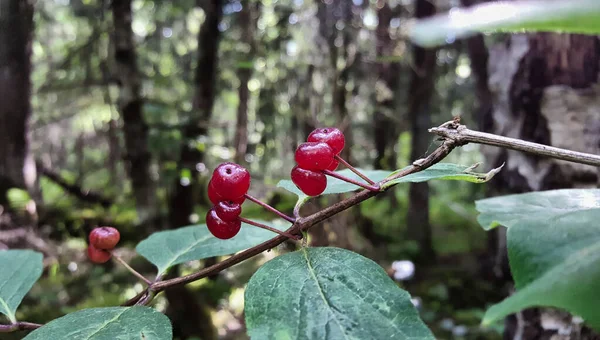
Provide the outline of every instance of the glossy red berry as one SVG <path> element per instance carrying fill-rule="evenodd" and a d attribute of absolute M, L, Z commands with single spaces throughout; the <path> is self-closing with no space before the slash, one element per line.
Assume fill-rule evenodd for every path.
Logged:
<path fill-rule="evenodd" d="M 343 150 L 345 143 L 345 138 L 343 134 L 339 129 L 335 128 L 318 128 L 311 132 L 307 139 L 308 142 L 324 142 L 328 144 L 332 149 L 335 155 L 339 154 Z"/>
<path fill-rule="evenodd" d="M 214 206 L 217 216 L 224 221 L 228 222 L 230 221 L 234 221 L 239 218 L 241 213 L 242 209 L 240 205 L 234 202 L 230 201 L 222 201 Z"/>
<path fill-rule="evenodd" d="M 235 236 L 239 231 L 241 227 L 241 220 L 237 219 L 233 221 L 224 221 L 218 216 L 216 211 L 214 207 L 207 212 L 206 218 L 206 223 L 209 230 L 214 236 L 220 239 L 229 239 Z"/>
<path fill-rule="evenodd" d="M 338 162 L 335 158 L 333 161 L 327 169 L 327 170 L 334 171 L 336 170 L 339 165 L 339 160 Z"/>
<path fill-rule="evenodd" d="M 296 150 L 295 155 L 295 159 L 298 167 L 303 169 L 319 171 L 327 169 L 333 161 L 334 154 L 332 149 L 328 144 L 321 142 L 307 142 L 299 145 Z"/>
<path fill-rule="evenodd" d="M 89 236 L 89 243 L 98 249 L 107 250 L 112 250 L 116 246 L 120 239 L 120 234 L 118 230 L 112 227 L 108 227 L 99 227 L 92 230 Z"/>
<path fill-rule="evenodd" d="M 95 263 L 99 264 L 107 262 L 111 257 L 113 255 L 109 252 L 105 250 L 96 248 L 91 243 L 88 247 L 87 251 L 88 257 L 93 263 Z"/>
<path fill-rule="evenodd" d="M 214 205 L 218 205 L 219 202 L 226 201 L 231 201 L 233 202 L 241 205 L 245 200 L 246 199 L 243 195 L 235 199 L 232 199 L 228 200 L 220 196 L 215 188 L 214 188 L 212 180 L 211 180 L 208 185 L 208 195 L 209 199 L 213 204 Z"/>
<path fill-rule="evenodd" d="M 309 196 L 317 196 L 324 192 L 326 188 L 327 184 L 327 178 L 323 173 L 304 169 L 300 168 L 297 166 L 292 169 L 291 174 L 291 178 L 294 184 L 304 193 Z"/>
<path fill-rule="evenodd" d="M 247 169 L 237 164 L 227 162 L 229 163 L 222 163 L 214 170 L 211 181 L 216 194 L 226 200 L 238 200 L 247 193 L 250 186 L 250 175 Z"/>

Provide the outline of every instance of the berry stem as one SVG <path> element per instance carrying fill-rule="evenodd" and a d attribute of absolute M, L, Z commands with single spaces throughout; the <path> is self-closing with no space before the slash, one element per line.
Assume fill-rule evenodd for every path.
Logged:
<path fill-rule="evenodd" d="M 271 227 L 251 220 L 241 217 L 239 217 L 240 221 L 258 227 L 278 234 L 289 238 L 296 241 L 301 239 L 300 238 L 300 237 L 292 235 L 292 234 L 285 232 L 279 230 Z"/>
<path fill-rule="evenodd" d="M 371 191 L 377 192 L 380 191 L 380 187 L 375 185 L 365 184 L 352 179 L 344 176 L 332 171 L 328 170 L 321 171 L 325 174 L 330 176 L 347 182 L 361 187 Z"/>
<path fill-rule="evenodd" d="M 296 219 L 287 215 L 283 213 L 271 206 L 267 204 L 248 194 L 245 194 L 245 197 L 249 200 L 253 202 L 274 213 L 280 217 L 288 221 L 288 222 L 295 223 Z"/>
<path fill-rule="evenodd" d="M 153 284 L 152 283 L 151 281 L 146 278 L 138 272 L 125 262 L 122 258 L 118 256 L 113 252 L 112 254 L 114 259 L 122 265 L 127 269 L 135 276 L 149 285 Z"/>
<path fill-rule="evenodd" d="M 371 185 L 372 185 L 376 184 L 370 179 L 355 168 L 341 157 L 339 155 L 335 155 L 334 158 L 341 163 L 358 176 L 364 180 Z M 376 190 L 379 191 L 379 190 L 380 189 Z"/>

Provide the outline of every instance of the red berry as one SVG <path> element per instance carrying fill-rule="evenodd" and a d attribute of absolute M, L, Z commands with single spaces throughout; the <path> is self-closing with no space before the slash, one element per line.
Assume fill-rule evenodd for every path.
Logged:
<path fill-rule="evenodd" d="M 224 221 L 228 222 L 230 221 L 234 221 L 238 218 L 241 213 L 242 209 L 240 205 L 234 202 L 230 201 L 222 201 L 214 206 L 217 216 Z"/>
<path fill-rule="evenodd" d="M 88 247 L 87 251 L 88 257 L 93 263 L 101 264 L 106 262 L 111 258 L 112 254 L 109 252 L 105 250 L 99 249 L 90 244 Z"/>
<path fill-rule="evenodd" d="M 295 153 L 295 159 L 299 167 L 303 169 L 319 171 L 327 169 L 333 161 L 334 154 L 332 149 L 328 144 L 320 142 L 307 142 L 299 145 Z"/>
<path fill-rule="evenodd" d="M 217 195 L 221 197 L 225 200 L 238 200 L 247 193 L 250 186 L 250 175 L 247 169 L 237 164 L 227 162 L 229 163 L 222 163 L 214 170 L 211 181 Z"/>
<path fill-rule="evenodd" d="M 307 139 L 308 142 L 325 142 L 330 146 L 336 156 L 338 154 L 343 150 L 345 143 L 345 138 L 343 134 L 339 129 L 335 128 L 318 128 L 311 132 Z"/>
<path fill-rule="evenodd" d="M 327 180 L 326 176 L 322 173 L 304 169 L 300 168 L 297 166 L 292 169 L 291 174 L 291 178 L 294 184 L 304 193 L 309 196 L 317 196 L 321 194 L 325 189 L 327 185 Z"/>
<path fill-rule="evenodd" d="M 333 161 L 327 169 L 327 170 L 334 171 L 336 170 L 339 164 L 339 160 L 338 162 L 335 158 Z"/>
<path fill-rule="evenodd" d="M 89 235 L 89 243 L 96 248 L 106 250 L 112 250 L 116 246 L 120 239 L 120 234 L 118 230 L 112 227 L 105 227 L 94 228 Z"/>
<path fill-rule="evenodd" d="M 216 189 L 214 188 L 212 180 L 211 180 L 208 185 L 208 195 L 209 199 L 214 205 L 218 205 L 219 202 L 226 201 L 231 201 L 233 202 L 241 205 L 245 200 L 246 199 L 243 195 L 235 199 L 228 200 L 222 197 L 218 194 Z"/>
<path fill-rule="evenodd" d="M 207 212 L 206 218 L 206 223 L 208 228 L 212 235 L 220 239 L 229 239 L 235 236 L 239 231 L 241 227 L 241 220 L 237 219 L 233 221 L 224 221 L 218 216 L 214 207 Z"/>

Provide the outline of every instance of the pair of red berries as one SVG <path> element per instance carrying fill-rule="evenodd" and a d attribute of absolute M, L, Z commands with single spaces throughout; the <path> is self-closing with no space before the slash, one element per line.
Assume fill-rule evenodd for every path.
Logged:
<path fill-rule="evenodd" d="M 309 196 L 317 196 L 324 192 L 327 186 L 327 178 L 323 172 L 324 170 L 333 171 L 337 168 L 339 163 L 336 158 L 343 149 L 345 144 L 345 138 L 342 132 L 336 128 L 318 128 L 308 135 L 307 142 L 299 145 L 295 153 L 295 160 L 297 164 L 291 171 L 291 178 L 294 184 L 304 193 Z"/>
<path fill-rule="evenodd" d="M 214 171 L 208 186 L 208 195 L 210 200 L 214 205 L 208 212 L 206 216 L 206 223 L 209 230 L 214 236 L 220 239 L 228 239 L 234 237 L 239 231 L 241 227 L 241 221 L 239 217 L 242 211 L 241 205 L 244 201 L 250 185 L 251 178 L 247 169 L 235 163 L 221 163 Z"/>
<path fill-rule="evenodd" d="M 112 227 L 105 227 L 107 226 L 93 229 L 89 236 L 89 245 L 87 251 L 89 259 L 93 262 L 98 264 L 107 262 L 112 256 L 111 250 L 112 251 L 120 240 L 120 234 L 118 230 Z"/>

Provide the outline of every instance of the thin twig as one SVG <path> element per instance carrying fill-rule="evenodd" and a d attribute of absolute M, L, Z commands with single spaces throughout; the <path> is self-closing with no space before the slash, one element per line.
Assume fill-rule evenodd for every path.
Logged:
<path fill-rule="evenodd" d="M 141 274 L 134 269 L 128 264 L 120 257 L 113 253 L 112 254 L 114 259 L 122 265 L 127 269 L 135 276 L 149 285 L 153 282 L 146 278 Z"/>
<path fill-rule="evenodd" d="M 135 305 L 138 301 L 146 297 L 145 296 L 150 292 L 147 290 L 143 290 L 135 296 L 120 305 L 124 307 Z"/>
<path fill-rule="evenodd" d="M 289 222 L 293 223 L 297 220 L 295 218 L 288 216 L 271 206 L 248 194 L 245 194 L 245 197 L 249 200 L 261 206 L 267 210 L 274 213 L 280 217 L 288 221 Z"/>
<path fill-rule="evenodd" d="M 323 170 L 322 172 L 327 175 L 350 183 L 372 191 L 379 191 L 380 189 L 379 187 L 375 185 L 365 184 L 352 179 L 329 170 Z"/>
<path fill-rule="evenodd" d="M 490 145 L 520 151 L 536 155 L 548 157 L 567 161 L 577 163 L 590 165 L 600 167 L 600 155 L 596 155 L 568 150 L 536 143 L 521 140 L 482 132 L 471 130 L 464 126 L 452 121 L 444 124 L 439 127 L 429 129 L 429 132 L 436 134 L 447 139 L 455 140 L 459 144 L 473 143 Z"/>
<path fill-rule="evenodd" d="M 24 330 L 34 330 L 43 326 L 43 325 L 35 323 L 25 322 L 17 322 L 15 323 L 6 325 L 2 324 L 0 324 L 0 333 L 6 333 Z"/>
<path fill-rule="evenodd" d="M 278 234 L 289 238 L 293 240 L 298 240 L 301 238 L 291 234 L 271 227 L 264 224 L 259 223 L 242 217 L 239 217 L 240 220 L 245 223 L 264 229 Z"/>
<path fill-rule="evenodd" d="M 274 247 L 275 247 L 289 239 L 285 236 L 280 235 L 226 259 L 214 265 L 188 275 L 158 282 L 151 285 L 151 289 L 158 292 L 177 285 L 185 284 L 196 281 L 205 277 L 213 275 L 234 265 Z M 381 191 L 362 190 L 350 197 L 307 217 L 298 219 L 286 232 L 293 234 L 307 230 L 313 226 L 324 220 L 387 190 L 393 186 L 393 184 Z M 378 183 L 379 186 L 389 181 L 417 172 L 421 171 L 437 163 L 447 156 L 458 144 L 453 140 L 446 140 L 431 154 L 418 163 L 405 168 L 394 175 Z"/>
<path fill-rule="evenodd" d="M 365 175 L 361 173 L 361 172 L 346 161 L 341 157 L 339 155 L 335 155 L 335 159 L 341 163 L 358 176 L 364 180 L 368 183 L 372 185 L 376 183 L 374 182 Z"/>

